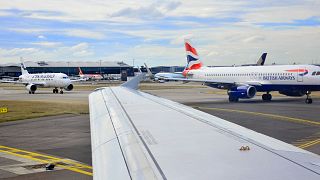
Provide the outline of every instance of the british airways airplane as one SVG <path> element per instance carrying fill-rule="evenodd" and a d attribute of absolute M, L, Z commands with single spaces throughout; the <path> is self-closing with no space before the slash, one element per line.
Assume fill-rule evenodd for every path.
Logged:
<path fill-rule="evenodd" d="M 34 94 L 38 87 L 50 87 L 54 88 L 52 93 L 59 93 L 58 87 L 59 89 L 60 87 L 60 94 L 63 94 L 63 89 L 69 91 L 73 90 L 73 83 L 72 85 L 73 80 L 70 80 L 68 76 L 66 74 L 62 73 L 49 73 L 33 74 L 29 74 L 23 62 L 21 64 L 21 69 L 22 75 L 19 76 L 19 80 L 15 81 L 1 81 L 2 83 L 6 83 L 23 84 L 29 92 L 29 94 Z"/>
<path fill-rule="evenodd" d="M 231 102 L 236 102 L 240 99 L 244 99 L 253 98 L 256 94 L 256 92 L 266 92 L 262 96 L 262 101 L 270 101 L 272 98 L 271 91 L 277 91 L 281 94 L 288 96 L 299 97 L 307 95 L 305 102 L 310 105 L 312 102 L 310 95 L 312 91 L 320 91 L 320 67 L 316 65 L 283 65 L 261 66 L 251 66 L 229 67 L 204 67 L 200 60 L 197 52 L 190 42 L 190 40 L 185 40 L 185 46 L 187 58 L 187 67 L 183 72 L 184 78 L 167 78 L 171 80 L 192 81 L 197 82 L 201 82 L 208 86 L 215 88 L 228 90 L 229 100 Z"/>

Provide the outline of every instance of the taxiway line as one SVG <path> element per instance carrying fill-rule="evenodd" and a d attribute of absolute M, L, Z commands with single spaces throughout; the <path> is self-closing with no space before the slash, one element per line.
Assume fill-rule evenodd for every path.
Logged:
<path fill-rule="evenodd" d="M 87 165 L 75 162 L 71 160 L 59 158 L 52 156 L 37 153 L 18 149 L 10 147 L 0 145 L 0 152 L 27 159 L 39 162 L 46 163 L 53 163 L 57 166 L 62 168 L 65 169 L 79 173 L 91 176 L 94 174 L 90 171 L 92 171 L 92 167 Z"/>
<path fill-rule="evenodd" d="M 320 122 L 313 121 L 304 119 L 290 117 L 279 115 L 271 114 L 256 112 L 245 111 L 241 110 L 229 109 L 217 108 L 207 107 L 203 107 L 195 106 L 195 108 L 206 110 L 213 110 L 229 112 L 234 112 L 238 113 L 249 114 L 259 116 L 271 117 L 272 118 L 285 121 L 288 121 L 301 124 L 306 124 L 314 126 L 320 126 Z"/>
<path fill-rule="evenodd" d="M 304 144 L 299 145 L 298 147 L 304 149 L 315 145 L 319 143 L 320 143 L 320 139 L 315 139 L 317 140 L 310 141 Z"/>

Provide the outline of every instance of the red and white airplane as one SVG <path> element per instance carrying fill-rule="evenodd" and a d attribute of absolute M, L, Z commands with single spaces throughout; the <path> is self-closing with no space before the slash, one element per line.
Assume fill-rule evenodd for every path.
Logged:
<path fill-rule="evenodd" d="M 203 67 L 203 65 L 199 58 L 197 51 L 191 44 L 189 40 L 185 40 L 185 44 L 187 59 L 187 66 L 183 73 L 184 78 L 166 78 L 169 80 L 178 80 L 190 82 L 191 81 L 204 83 L 206 85 L 215 88 L 224 89 L 228 89 L 229 101 L 232 102 L 237 102 L 239 99 L 252 98 L 256 95 L 256 92 L 267 92 L 261 96 L 264 101 L 270 101 L 272 98 L 270 91 L 277 91 L 281 94 L 288 96 L 293 96 L 295 97 L 307 95 L 305 102 L 309 104 L 313 102 L 310 97 L 311 91 L 320 91 L 320 67 L 316 65 L 287 65 L 253 66 L 227 67 Z"/>
<path fill-rule="evenodd" d="M 78 67 L 79 73 L 79 77 L 83 79 L 90 80 L 99 80 L 103 79 L 103 76 L 100 74 L 84 74 L 81 69 L 82 68 Z"/>

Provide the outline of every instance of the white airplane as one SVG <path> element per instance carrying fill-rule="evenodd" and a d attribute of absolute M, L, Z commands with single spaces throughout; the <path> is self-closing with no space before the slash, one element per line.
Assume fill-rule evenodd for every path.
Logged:
<path fill-rule="evenodd" d="M 261 96 L 264 101 L 270 101 L 272 98 L 270 91 L 277 91 L 282 95 L 297 97 L 307 95 L 305 102 L 309 104 L 313 102 L 310 96 L 312 91 L 320 91 L 320 66 L 312 65 L 283 65 L 261 66 L 250 66 L 228 67 L 203 67 L 202 63 L 199 58 L 196 49 L 191 44 L 189 40 L 185 40 L 185 46 L 187 54 L 187 66 L 183 73 L 185 78 L 166 78 L 170 80 L 178 80 L 190 82 L 191 81 L 204 83 L 206 85 L 215 88 L 224 89 L 228 89 L 229 101 L 232 102 L 236 102 L 241 98 L 245 99 L 248 98 L 253 98 L 256 94 L 256 92 L 267 92 Z"/>
<path fill-rule="evenodd" d="M 155 81 L 164 82 L 165 79 L 176 78 L 184 78 L 183 73 L 184 72 L 176 72 L 172 73 L 164 72 L 159 72 L 154 75 L 154 79 Z M 258 60 L 256 64 L 250 64 L 244 66 L 263 66 L 265 62 L 267 54 L 268 53 L 263 53 L 259 59 Z"/>
<path fill-rule="evenodd" d="M 81 69 L 82 68 L 78 67 L 79 73 L 80 78 L 90 80 L 99 80 L 103 79 L 103 76 L 99 74 L 84 74 Z"/>
<path fill-rule="evenodd" d="M 79 80 L 70 80 L 68 76 L 66 74 L 62 73 L 49 73 L 33 74 L 29 74 L 23 62 L 21 62 L 21 69 L 22 75 L 19 76 L 19 80 L 15 81 L 1 81 L 2 83 L 6 83 L 23 84 L 29 92 L 29 94 L 34 94 L 38 87 L 50 87 L 54 88 L 52 93 L 59 93 L 58 87 L 59 89 L 60 87 L 60 94 L 63 94 L 63 89 L 70 91 L 74 88 L 72 82 L 77 81 Z"/>
<path fill-rule="evenodd" d="M 102 180 L 106 179 L 117 180 L 164 180 L 168 179 L 173 180 L 179 179 L 188 180 L 202 179 L 237 180 L 299 180 L 303 179 L 310 180 L 320 180 L 320 156 L 273 138 L 192 108 L 166 99 L 154 96 L 137 90 L 138 82 L 142 79 L 144 74 L 140 74 L 119 87 L 107 87 L 97 89 L 89 95 L 90 118 L 93 176 L 93 180 Z"/>

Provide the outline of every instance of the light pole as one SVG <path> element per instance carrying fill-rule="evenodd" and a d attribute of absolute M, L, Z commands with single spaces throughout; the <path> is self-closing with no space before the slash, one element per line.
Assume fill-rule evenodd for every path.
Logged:
<path fill-rule="evenodd" d="M 100 64 L 100 76 L 102 73 L 101 72 L 101 68 L 102 60 L 99 60 Z"/>

